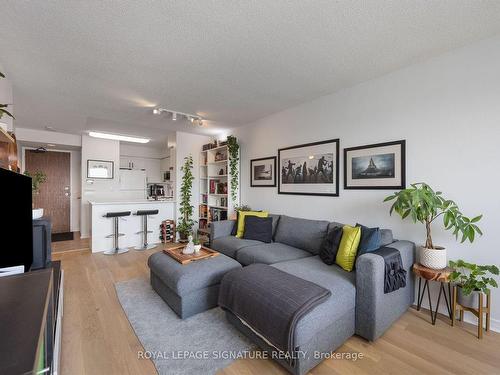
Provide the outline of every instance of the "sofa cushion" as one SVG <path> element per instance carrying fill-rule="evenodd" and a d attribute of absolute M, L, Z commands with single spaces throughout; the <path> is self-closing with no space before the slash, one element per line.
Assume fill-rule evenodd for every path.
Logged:
<path fill-rule="evenodd" d="M 359 256 L 365 253 L 374 251 L 380 248 L 381 238 L 380 231 L 378 227 L 372 228 L 367 227 L 358 223 L 355 225 L 361 228 L 361 237 L 357 254 Z"/>
<path fill-rule="evenodd" d="M 381 238 L 381 242 L 380 246 L 386 246 L 394 242 L 392 231 L 393 230 L 387 229 L 381 229 L 380 232 Z"/>
<path fill-rule="evenodd" d="M 329 299 L 317 306 L 299 320 L 296 329 L 296 344 L 302 345 L 310 341 L 315 335 L 326 327 L 336 322 L 341 317 L 347 314 L 354 314 L 356 293 L 355 284 L 355 273 L 346 272 L 336 265 L 331 266 L 324 264 L 318 256 L 310 257 L 273 264 L 272 266 L 291 274 L 319 285 L 331 291 L 332 294 Z"/>
<path fill-rule="evenodd" d="M 343 227 L 336 227 L 329 231 L 326 236 L 319 254 L 321 259 L 325 264 L 330 265 L 335 264 L 336 257 L 342 236 L 343 232 Z"/>
<path fill-rule="evenodd" d="M 227 236 L 225 237 L 216 238 L 212 242 L 211 247 L 215 250 L 232 258 L 236 258 L 236 252 L 245 247 L 259 245 L 263 243 L 255 240 L 250 240 L 240 239 L 234 236 Z"/>
<path fill-rule="evenodd" d="M 244 265 L 254 264 L 255 263 L 271 264 L 289 260 L 302 258 L 312 256 L 309 252 L 280 243 L 275 242 L 267 244 L 261 243 L 259 245 L 253 246 L 245 247 L 237 251 L 236 257 L 237 261 Z"/>
<path fill-rule="evenodd" d="M 273 239 L 274 239 L 276 232 L 277 227 L 281 216 L 276 214 L 269 214 L 269 217 L 272 217 L 272 233 Z"/>
<path fill-rule="evenodd" d="M 315 255 L 319 253 L 321 246 L 326 235 L 329 223 L 328 221 L 303 219 L 282 215 L 277 228 L 275 237 L 275 241 L 304 250 L 306 250 Z"/>
<path fill-rule="evenodd" d="M 239 263 L 229 257 L 222 255 L 201 261 L 192 263 L 187 266 L 183 265 L 162 252 L 158 252 L 148 257 L 148 265 L 151 271 L 172 291 L 179 296 L 183 296 L 195 291 L 211 286 L 219 284 L 224 275 L 229 271 L 242 267 Z"/>
<path fill-rule="evenodd" d="M 241 238 L 243 238 L 244 233 L 245 219 L 245 218 L 249 216 L 264 217 L 268 217 L 268 212 L 264 211 L 239 211 L 237 223 L 237 230 L 236 237 Z"/>
<path fill-rule="evenodd" d="M 342 237 L 337 254 L 336 259 L 336 264 L 340 266 L 345 270 L 350 272 L 354 267 L 357 252 L 361 236 L 361 227 L 353 227 L 346 225 L 343 228 L 343 232 Z"/>
<path fill-rule="evenodd" d="M 270 217 L 264 218 L 249 216 L 245 220 L 245 224 L 243 238 L 244 239 L 261 241 L 265 243 L 272 243 L 272 224 L 273 218 Z"/>

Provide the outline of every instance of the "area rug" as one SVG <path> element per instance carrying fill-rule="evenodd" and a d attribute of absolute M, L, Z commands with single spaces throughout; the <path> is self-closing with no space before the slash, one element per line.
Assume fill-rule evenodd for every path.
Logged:
<path fill-rule="evenodd" d="M 151 287 L 148 280 L 144 278 L 137 278 L 132 280 L 116 283 L 115 286 L 119 300 L 129 321 L 145 350 L 143 353 L 139 352 L 137 357 L 151 359 L 160 375 L 203 374 L 214 374 L 238 358 L 251 357 L 254 347 L 247 338 L 228 323 L 223 312 L 220 308 L 215 308 L 193 316 L 184 320 L 180 319 Z"/>

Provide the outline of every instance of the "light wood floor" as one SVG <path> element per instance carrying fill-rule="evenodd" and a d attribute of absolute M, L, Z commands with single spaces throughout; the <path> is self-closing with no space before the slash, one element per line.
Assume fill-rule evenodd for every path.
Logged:
<path fill-rule="evenodd" d="M 71 251 L 75 251 L 90 250 L 90 238 L 80 238 L 80 232 L 74 232 L 74 239 L 67 241 L 57 241 L 51 243 L 52 253 L 55 253 Z"/>
<path fill-rule="evenodd" d="M 53 259 L 61 259 L 65 275 L 65 305 L 64 312 L 61 375 L 157 374 L 155 368 L 150 360 L 138 359 L 137 352 L 143 349 L 132 329 L 119 303 L 115 292 L 114 283 L 148 275 L 147 259 L 155 250 L 140 252 L 133 251 L 117 256 L 107 256 L 100 254 L 92 254 L 88 251 L 55 253 Z M 500 334 L 492 332 L 485 335 L 480 342 L 474 335 L 474 327 L 466 324 L 451 328 L 443 316 L 434 327 L 429 323 L 428 311 L 419 312 L 411 309 L 386 332 L 383 337 L 373 343 L 355 336 L 348 340 L 337 352 L 352 352 L 363 353 L 364 358 L 356 361 L 329 359 L 313 369 L 311 374 L 467 374 L 500 374 Z M 222 371 L 221 375 L 286 374 L 278 365 L 269 360 L 238 360 Z M 143 319 L 156 319 L 153 315 Z"/>

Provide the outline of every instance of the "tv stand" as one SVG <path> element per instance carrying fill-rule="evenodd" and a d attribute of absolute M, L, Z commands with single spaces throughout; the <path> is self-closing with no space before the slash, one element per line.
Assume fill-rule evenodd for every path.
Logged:
<path fill-rule="evenodd" d="M 63 295 L 64 273 L 59 262 L 51 262 L 47 268 L 31 272 L 0 278 L 0 331 L 4 334 L 0 344 L 0 374 L 23 374 L 27 373 L 50 374 L 58 374 L 60 369 L 59 362 L 61 350 L 62 319 L 63 311 Z"/>

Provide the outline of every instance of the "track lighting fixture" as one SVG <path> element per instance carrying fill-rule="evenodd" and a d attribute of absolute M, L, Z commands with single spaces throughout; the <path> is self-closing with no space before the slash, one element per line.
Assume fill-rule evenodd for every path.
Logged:
<path fill-rule="evenodd" d="M 192 125 L 203 126 L 203 118 L 197 115 L 196 115 L 174 111 L 167 109 L 158 107 L 153 109 L 153 114 L 158 115 L 163 113 L 167 113 L 172 115 L 172 120 L 175 121 L 177 120 L 179 116 L 184 118 L 188 120 Z"/>

